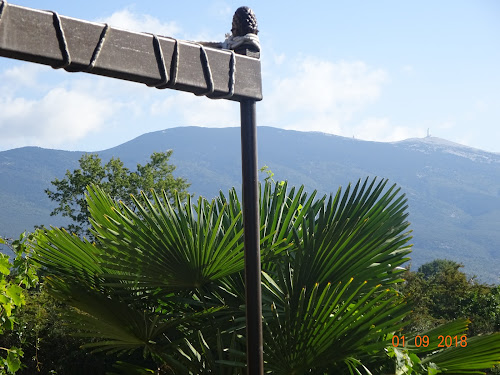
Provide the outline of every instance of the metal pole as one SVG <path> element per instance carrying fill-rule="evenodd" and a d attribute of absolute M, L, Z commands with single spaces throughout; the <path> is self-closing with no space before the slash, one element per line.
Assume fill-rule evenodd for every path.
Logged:
<path fill-rule="evenodd" d="M 245 283 L 246 305 L 247 359 L 247 375 L 263 375 L 263 349 L 262 316 L 261 279 L 260 244 L 259 194 L 258 187 L 257 149 L 256 114 L 256 102 L 251 100 L 240 101 L 241 123 L 242 176 L 243 209 L 245 256 Z"/>

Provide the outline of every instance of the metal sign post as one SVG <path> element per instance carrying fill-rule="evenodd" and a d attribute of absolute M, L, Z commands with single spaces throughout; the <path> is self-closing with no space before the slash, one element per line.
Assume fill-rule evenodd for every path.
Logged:
<path fill-rule="evenodd" d="M 168 88 L 185 91 L 215 99 L 226 99 L 240 102 L 241 116 L 243 207 L 245 250 L 246 306 L 247 330 L 247 373 L 253 375 L 263 375 L 263 354 L 260 249 L 259 229 L 260 225 L 257 167 L 256 102 L 262 99 L 260 48 L 257 36 L 257 24 L 254 13 L 247 7 L 238 8 L 233 19 L 232 36 L 222 43 L 206 43 L 182 41 L 167 37 L 127 31 L 104 25 L 61 16 L 54 12 L 37 10 L 9 4 L 4 0 L 0 4 L 0 56 L 48 65 L 54 68 L 62 68 L 69 72 L 83 72 L 136 82 L 161 89 Z"/>
<path fill-rule="evenodd" d="M 240 102 L 241 114 L 241 140 L 243 188 L 243 208 L 245 251 L 245 278 L 247 349 L 247 364 L 248 374 L 263 374 L 263 348 L 261 278 L 259 198 L 257 163 L 256 102 L 249 100 Z"/>

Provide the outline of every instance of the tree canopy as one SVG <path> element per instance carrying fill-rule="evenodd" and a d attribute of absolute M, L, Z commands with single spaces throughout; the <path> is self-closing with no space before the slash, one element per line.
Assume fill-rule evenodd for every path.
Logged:
<path fill-rule="evenodd" d="M 185 199 L 188 194 L 187 190 L 190 185 L 184 177 L 174 177 L 173 173 L 176 167 L 168 162 L 172 154 L 172 150 L 164 152 L 153 152 L 148 163 L 144 165 L 137 164 L 136 171 L 130 171 L 119 158 L 112 158 L 105 165 L 97 154 L 84 154 L 79 160 L 79 168 L 72 171 L 67 170 L 63 179 L 56 179 L 51 182 L 56 190 L 46 189 L 45 191 L 49 198 L 59 204 L 50 214 L 55 215 L 60 214 L 71 219 L 72 223 L 67 226 L 67 230 L 80 236 L 85 235 L 94 238 L 89 229 L 89 213 L 85 196 L 87 185 L 98 184 L 102 190 L 115 199 L 123 202 L 133 208 L 133 201 L 130 195 L 139 195 L 142 190 L 151 198 L 151 189 L 166 192 L 168 199 L 172 200 L 176 191 L 180 199 Z"/>
<path fill-rule="evenodd" d="M 482 334 L 500 331 L 500 285 L 489 285 L 478 282 L 474 277 L 469 277 L 459 269 L 464 266 L 454 261 L 443 259 L 438 259 L 420 266 L 416 272 L 408 270 L 405 274 L 406 283 L 401 286 L 401 290 L 413 303 L 415 307 L 413 312 L 408 318 L 411 323 L 408 327 L 409 331 L 417 332 L 434 327 L 442 323 L 465 317 L 471 321 L 468 334 L 473 335 Z"/>

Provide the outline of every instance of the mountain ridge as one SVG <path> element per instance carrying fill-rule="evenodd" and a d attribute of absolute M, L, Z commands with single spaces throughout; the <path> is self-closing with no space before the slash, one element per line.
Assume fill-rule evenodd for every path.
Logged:
<path fill-rule="evenodd" d="M 266 127 L 258 127 L 259 166 L 267 165 L 275 174 L 274 179 L 288 180 L 290 185 L 304 185 L 309 192 L 316 188 L 321 195 L 336 192 L 337 188 L 370 176 L 388 178 L 390 184 L 397 183 L 408 199 L 411 226 L 414 236 L 413 264 L 418 265 L 436 258 L 449 258 L 466 264 L 465 270 L 489 282 L 499 282 L 500 256 L 500 154 L 493 153 L 435 139 L 421 138 L 389 143 L 366 141 L 316 132 L 302 132 Z M 192 184 L 190 191 L 210 198 L 232 187 L 241 188 L 240 128 L 214 128 L 178 127 L 145 134 L 112 148 L 96 152 L 105 161 L 118 156 L 128 168 L 134 169 L 137 163 L 145 164 L 152 152 L 174 149 L 171 162 L 177 166 L 176 175 L 187 178 Z M 0 234 L 13 236 L 35 224 L 60 225 L 65 220 L 47 216 L 54 207 L 43 191 L 55 177 L 62 178 L 66 169 L 72 170 L 78 167 L 78 160 L 83 152 L 26 147 L 0 152 Z"/>

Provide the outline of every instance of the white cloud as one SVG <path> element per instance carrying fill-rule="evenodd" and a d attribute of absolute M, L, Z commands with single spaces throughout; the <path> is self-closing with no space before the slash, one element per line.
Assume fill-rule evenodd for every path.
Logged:
<path fill-rule="evenodd" d="M 98 22 L 107 23 L 114 27 L 121 28 L 132 31 L 154 33 L 160 35 L 173 37 L 177 35 L 181 32 L 181 28 L 175 21 L 169 22 L 162 22 L 157 18 L 147 14 L 138 14 L 131 11 L 129 7 L 125 9 L 115 12 L 110 16 L 98 20 Z"/>
<path fill-rule="evenodd" d="M 381 85 L 386 79 L 386 73 L 381 70 L 372 69 L 362 62 L 343 62 L 335 63 L 308 58 L 300 63 L 294 75 L 277 81 L 274 88 L 277 101 L 285 104 L 293 110 L 297 108 L 326 112 L 339 107 L 346 106 L 353 110 L 377 98 L 380 94 Z"/>
<path fill-rule="evenodd" d="M 0 143 L 0 148 L 10 148 L 28 145 L 38 145 L 46 147 L 63 147 L 67 144 L 82 138 L 97 130 L 114 112 L 113 106 L 110 101 L 96 98 L 92 95 L 76 91 L 69 91 L 64 88 L 54 88 L 39 100 L 28 100 L 24 98 L 0 98 L 0 132 L 2 136 Z"/>
<path fill-rule="evenodd" d="M 187 40 L 198 41 L 224 41 L 224 34 L 220 33 L 216 34 L 209 30 L 203 29 L 192 32 L 183 30 L 179 24 L 175 21 L 167 22 L 162 22 L 160 19 L 148 14 L 140 14 L 135 12 L 129 7 L 115 12 L 110 16 L 96 20 L 98 22 L 107 23 L 111 26 L 131 31 L 140 32 L 153 33 L 159 35 Z M 224 12 L 224 9 L 216 8 L 220 11 Z"/>
<path fill-rule="evenodd" d="M 378 118 L 373 117 L 364 119 L 359 125 L 352 126 L 352 132 L 355 138 L 372 141 L 389 142 L 397 141 L 412 138 L 425 136 L 424 130 L 420 128 L 409 127 L 405 126 L 398 126 L 391 124 L 389 118 Z"/>
<path fill-rule="evenodd" d="M 311 58 L 301 60 L 281 62 L 285 66 L 292 66 L 290 74 L 283 66 L 281 70 L 286 72 L 284 77 L 275 78 L 270 93 L 264 92 L 264 100 L 261 105 L 262 121 L 267 125 L 306 131 L 311 130 L 339 134 L 348 134 L 352 131 L 347 129 L 354 116 L 363 110 L 369 104 L 377 100 L 380 96 L 383 84 L 387 81 L 388 75 L 384 70 L 373 68 L 362 62 L 357 61 L 353 62 L 341 61 L 337 63 Z"/>
<path fill-rule="evenodd" d="M 163 127 L 180 126 L 224 127 L 235 126 L 239 126 L 239 103 L 226 100 L 212 100 L 202 97 L 198 97 L 189 93 L 176 93 L 161 100 L 157 100 L 152 103 L 150 107 L 150 112 L 152 116 L 165 118 L 164 124 L 168 124 Z M 175 118 L 175 123 L 171 120 Z"/>
<path fill-rule="evenodd" d="M 18 89 L 20 85 L 21 86 L 32 87 L 38 83 L 37 79 L 41 73 L 46 72 L 51 68 L 42 65 L 25 63 L 19 63 L 9 68 L 2 72 L 0 76 L 2 80 L 2 88 L 5 88 L 7 85 L 12 87 L 16 86 Z"/>
<path fill-rule="evenodd" d="M 284 57 L 270 66 L 271 62 L 267 62 L 266 73 L 280 71 L 283 76 L 275 78 L 268 92 L 264 91 L 264 100 L 259 106 L 259 124 L 273 126 L 302 131 L 317 131 L 366 140 L 389 142 L 415 137 L 425 137 L 425 128 L 394 124 L 388 116 L 373 115 L 370 110 L 381 96 L 384 86 L 389 80 L 389 75 L 384 69 L 372 67 L 362 61 L 346 61 L 332 62 L 309 57 L 298 60 L 290 60 Z M 267 74 L 270 82 L 273 78 L 273 74 Z"/>

